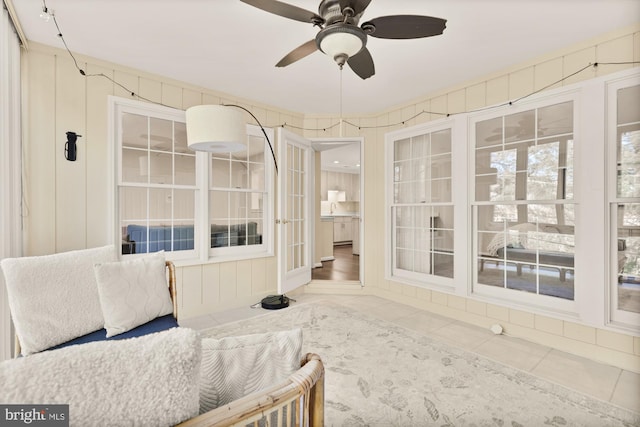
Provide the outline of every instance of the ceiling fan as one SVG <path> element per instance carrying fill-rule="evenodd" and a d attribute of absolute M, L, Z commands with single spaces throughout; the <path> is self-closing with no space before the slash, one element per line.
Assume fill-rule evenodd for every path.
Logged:
<path fill-rule="evenodd" d="M 290 52 L 277 63 L 276 67 L 284 67 L 301 59 L 318 50 L 333 58 L 341 69 L 346 62 L 361 79 L 369 78 L 375 74 L 374 62 L 366 46 L 368 36 L 386 39 L 408 39 L 428 37 L 442 34 L 446 26 L 446 20 L 429 16 L 411 15 L 392 15 L 375 18 L 358 26 L 359 20 L 372 0 L 321 0 L 318 14 L 277 0 L 241 0 L 242 2 L 271 13 L 291 19 L 308 23 L 321 28 L 315 38 L 301 45 Z"/>

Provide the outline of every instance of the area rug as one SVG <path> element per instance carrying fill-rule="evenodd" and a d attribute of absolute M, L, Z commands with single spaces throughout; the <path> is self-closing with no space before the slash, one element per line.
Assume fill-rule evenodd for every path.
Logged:
<path fill-rule="evenodd" d="M 327 426 L 474 426 L 510 427 L 531 426 L 621 427 L 640 426 L 640 415 L 551 383 L 524 372 L 429 338 L 422 334 L 328 301 L 321 300 L 311 303 L 306 303 L 202 331 L 203 336 L 215 338 L 292 329 L 300 326 L 303 330 L 303 353 L 312 352 L 320 355 L 325 365 L 325 420 Z"/>

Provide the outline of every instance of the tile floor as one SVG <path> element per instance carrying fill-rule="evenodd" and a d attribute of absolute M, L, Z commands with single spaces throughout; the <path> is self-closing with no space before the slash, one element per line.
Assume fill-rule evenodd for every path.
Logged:
<path fill-rule="evenodd" d="M 624 370 L 523 340 L 502 335 L 495 335 L 487 330 L 408 306 L 373 296 L 353 296 L 304 294 L 296 296 L 297 304 L 322 299 L 329 300 L 425 334 L 433 338 L 528 372 L 537 376 L 619 406 L 640 413 L 640 374 Z M 265 310 L 245 307 L 184 320 L 179 323 L 184 326 L 200 330 L 266 313 Z"/>

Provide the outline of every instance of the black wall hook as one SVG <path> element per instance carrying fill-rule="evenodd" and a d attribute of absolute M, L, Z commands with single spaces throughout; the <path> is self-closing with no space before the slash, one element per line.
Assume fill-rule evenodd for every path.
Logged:
<path fill-rule="evenodd" d="M 67 137 L 67 141 L 65 145 L 65 158 L 70 161 L 76 161 L 77 154 L 77 150 L 76 143 L 78 137 L 83 137 L 71 131 L 66 132 Z"/>

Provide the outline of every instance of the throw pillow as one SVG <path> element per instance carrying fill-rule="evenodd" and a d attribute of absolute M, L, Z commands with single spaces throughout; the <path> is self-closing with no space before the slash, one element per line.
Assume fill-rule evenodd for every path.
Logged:
<path fill-rule="evenodd" d="M 23 355 L 35 353 L 102 328 L 104 323 L 93 267 L 95 263 L 115 261 L 117 257 L 114 245 L 50 255 L 5 259 L 0 262 L 5 279 L 9 305 L 17 336 L 20 342 Z"/>
<path fill-rule="evenodd" d="M 288 331 L 230 337 L 220 339 L 202 338 L 202 348 L 203 354 L 200 378 L 200 413 L 203 413 L 280 382 L 299 369 L 302 355 L 302 329 Z"/>
<path fill-rule="evenodd" d="M 196 331 L 184 328 L 174 328 L 169 330 L 132 339 L 94 342 L 41 353 L 26 357 L 0 362 L 0 401 L 4 404 L 69 404 L 70 426 L 171 426 L 198 415 L 198 380 L 201 356 L 200 339 Z"/>
<path fill-rule="evenodd" d="M 109 337 L 120 334 L 146 323 L 158 317 L 172 313 L 173 307 L 168 288 L 165 269 L 165 261 L 164 252 L 159 252 L 148 256 L 131 260 L 98 264 L 94 266 L 100 301 L 104 318 L 104 327 L 107 332 L 106 336 Z"/>

